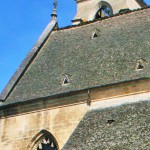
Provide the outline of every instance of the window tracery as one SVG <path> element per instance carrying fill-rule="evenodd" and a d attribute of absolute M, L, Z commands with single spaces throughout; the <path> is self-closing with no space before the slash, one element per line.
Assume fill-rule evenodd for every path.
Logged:
<path fill-rule="evenodd" d="M 58 150 L 57 147 L 57 146 L 53 139 L 49 137 L 45 137 L 39 141 L 35 150 Z"/>
<path fill-rule="evenodd" d="M 30 142 L 27 147 L 27 150 L 59 150 L 59 146 L 56 139 L 49 131 L 45 130 L 42 130 L 34 136 Z"/>

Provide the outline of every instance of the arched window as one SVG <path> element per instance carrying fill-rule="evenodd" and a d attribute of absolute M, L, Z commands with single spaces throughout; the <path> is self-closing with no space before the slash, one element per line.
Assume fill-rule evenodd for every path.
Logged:
<path fill-rule="evenodd" d="M 37 150 L 58 150 L 57 147 L 56 143 L 54 141 L 51 137 L 45 136 L 44 138 L 43 136 L 43 140 L 42 138 L 39 143 L 38 143 L 36 148 L 34 149 Z"/>
<path fill-rule="evenodd" d="M 95 19 L 106 17 L 108 17 L 112 15 L 113 13 L 113 12 L 112 8 L 110 4 L 104 1 L 101 1 L 99 4 L 99 9 L 96 14 L 95 17 Z"/>
<path fill-rule="evenodd" d="M 49 132 L 45 130 L 43 130 L 39 132 L 31 141 L 27 148 L 27 150 L 59 150 L 58 144 L 54 136 Z"/>

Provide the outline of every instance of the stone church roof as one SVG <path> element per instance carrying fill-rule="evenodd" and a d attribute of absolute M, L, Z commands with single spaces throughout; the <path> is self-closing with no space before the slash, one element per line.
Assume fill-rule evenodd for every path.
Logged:
<path fill-rule="evenodd" d="M 145 101 L 145 102 L 130 104 L 123 105 L 121 106 L 102 109 L 98 109 L 89 111 L 84 117 L 79 124 L 67 142 L 62 150 L 81 150 L 85 149 L 92 150 L 97 150 L 110 149 L 114 150 L 119 149 L 143 149 L 148 150 L 150 147 L 150 116 L 147 114 L 150 114 L 150 103 L 149 101 Z"/>
<path fill-rule="evenodd" d="M 150 55 L 149 51 L 150 47 L 150 8 L 145 9 L 97 21 L 80 26 L 73 26 L 67 29 L 57 30 L 54 31 L 50 34 L 35 45 L 19 69 L 17 77 L 15 75 L 4 91 L 2 95 L 5 101 L 2 105 L 21 102 L 38 98 L 47 97 L 54 95 L 96 87 L 144 78 L 148 78 L 150 73 L 149 65 L 150 67 Z M 48 33 L 47 29 L 44 33 Z"/>

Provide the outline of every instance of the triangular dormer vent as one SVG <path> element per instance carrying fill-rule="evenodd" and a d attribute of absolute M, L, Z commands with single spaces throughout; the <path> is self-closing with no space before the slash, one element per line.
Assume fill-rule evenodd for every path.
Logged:
<path fill-rule="evenodd" d="M 93 32 L 91 36 L 91 39 L 93 39 L 99 36 L 97 34 L 96 32 Z"/>
<path fill-rule="evenodd" d="M 64 86 L 69 84 L 70 82 L 68 76 L 66 75 L 63 80 L 62 86 L 63 85 Z"/>
<path fill-rule="evenodd" d="M 144 64 L 145 60 L 143 59 L 141 59 L 137 61 L 136 70 L 143 70 L 144 68 Z"/>

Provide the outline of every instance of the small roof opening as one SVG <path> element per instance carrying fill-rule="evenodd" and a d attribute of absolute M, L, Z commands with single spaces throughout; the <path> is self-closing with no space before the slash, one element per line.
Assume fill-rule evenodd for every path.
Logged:
<path fill-rule="evenodd" d="M 140 59 L 137 61 L 136 70 L 143 70 L 144 68 L 144 64 L 145 60 L 144 59 Z"/>
<path fill-rule="evenodd" d="M 63 81 L 62 85 L 66 85 L 70 83 L 68 76 L 66 75 L 63 80 Z"/>
<path fill-rule="evenodd" d="M 95 33 L 97 32 L 93 32 L 91 36 L 91 39 L 93 39 L 99 36 Z"/>

